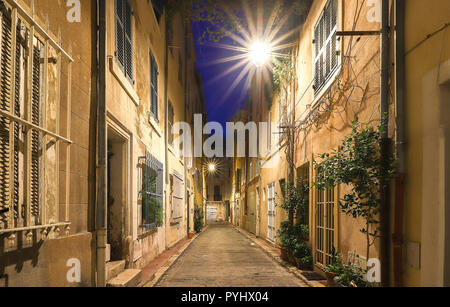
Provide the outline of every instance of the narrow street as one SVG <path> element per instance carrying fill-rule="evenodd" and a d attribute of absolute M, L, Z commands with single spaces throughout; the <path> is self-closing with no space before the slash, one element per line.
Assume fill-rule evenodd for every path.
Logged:
<path fill-rule="evenodd" d="M 158 287 L 307 287 L 304 283 L 277 263 L 267 255 L 255 244 L 228 224 L 212 224 L 180 257 L 155 286 Z"/>

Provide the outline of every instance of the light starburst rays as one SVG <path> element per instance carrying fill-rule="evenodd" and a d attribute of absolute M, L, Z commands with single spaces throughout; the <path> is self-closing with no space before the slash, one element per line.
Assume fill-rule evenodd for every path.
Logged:
<path fill-rule="evenodd" d="M 269 73 L 275 64 L 281 62 L 278 60 L 288 57 L 288 54 L 283 54 L 283 51 L 296 45 L 295 43 L 289 43 L 285 41 L 298 32 L 299 28 L 294 29 L 285 33 L 279 34 L 289 19 L 291 10 L 289 10 L 287 15 L 279 17 L 282 10 L 280 6 L 276 5 L 268 17 L 264 15 L 263 1 L 259 1 L 257 9 L 252 11 L 250 8 L 247 0 L 243 0 L 242 5 L 243 10 L 246 20 L 247 28 L 239 27 L 239 33 L 229 34 L 232 44 L 216 43 L 207 45 L 227 50 L 233 53 L 232 55 L 218 59 L 206 64 L 209 65 L 237 62 L 206 83 L 211 84 L 217 82 L 228 75 L 236 72 L 237 70 L 242 69 L 226 92 L 216 104 L 215 108 L 221 106 L 239 85 L 243 81 L 250 84 L 251 78 L 262 73 L 263 77 L 256 82 L 270 82 Z M 244 95 L 248 86 L 244 85 L 241 90 Z"/>

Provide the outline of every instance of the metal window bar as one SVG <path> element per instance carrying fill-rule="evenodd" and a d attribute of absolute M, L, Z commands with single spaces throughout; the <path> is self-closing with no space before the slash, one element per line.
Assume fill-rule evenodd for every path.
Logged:
<path fill-rule="evenodd" d="M 162 210 L 163 194 L 163 165 L 155 158 L 151 154 L 147 152 L 145 157 L 141 158 L 145 163 L 141 163 L 142 167 L 142 177 L 143 179 L 142 190 L 140 193 L 143 200 L 142 203 L 142 224 L 140 228 L 147 230 L 150 230 L 161 226 L 156 219 L 156 211 L 151 212 L 149 200 L 156 200 L 159 204 L 158 208 L 154 208 L 154 210 Z M 156 175 L 154 179 L 155 181 L 153 186 L 149 179 L 152 172 Z"/>
<path fill-rule="evenodd" d="M 0 119 L 3 124 L 9 125 L 9 147 L 2 144 L 9 152 L 9 172 L 2 178 L 3 186 L 7 187 L 8 193 L 5 201 L 8 205 L 8 220 L 4 229 L 0 229 L 0 234 L 10 234 L 10 240 L 15 240 L 15 232 L 27 232 L 27 237 L 31 238 L 33 230 L 42 229 L 44 237 L 49 229 L 60 231 L 59 227 L 66 227 L 66 231 L 69 231 L 69 178 L 66 179 L 66 199 L 65 222 L 59 222 L 51 224 L 46 224 L 46 206 L 44 196 L 40 201 L 40 219 L 33 226 L 31 222 L 32 209 L 36 215 L 36 208 L 32 208 L 32 202 L 36 202 L 36 198 L 32 196 L 32 191 L 36 192 L 37 186 L 32 186 L 32 178 L 38 171 L 33 160 L 35 154 L 33 142 L 40 138 L 41 144 L 47 144 L 47 137 L 54 138 L 57 148 L 57 157 L 59 157 L 59 147 L 61 142 L 67 144 L 66 161 L 68 175 L 70 171 L 70 146 L 72 142 L 70 138 L 71 100 L 71 66 L 73 62 L 71 51 L 67 52 L 61 47 L 61 34 L 59 33 L 59 44 L 54 40 L 48 32 L 48 21 L 46 31 L 34 20 L 34 1 L 32 1 L 31 15 L 14 0 L 0 0 L 2 25 L 1 46 L 3 54 L 4 48 L 9 48 L 10 54 L 9 58 L 2 58 L 2 78 L 7 78 L 9 82 L 9 93 L 4 100 L 9 103 L 9 107 L 0 108 Z M 14 146 L 15 132 L 17 125 L 21 125 L 26 130 L 25 191 L 25 228 L 18 225 L 14 212 L 20 210 L 15 198 L 13 186 L 15 169 L 14 154 Z M 28 90 L 25 97 L 27 118 L 23 118 L 14 110 L 17 81 L 16 70 L 17 63 L 18 28 L 19 23 L 24 24 L 28 36 L 26 77 Z M 48 49 L 51 45 L 57 54 L 57 118 L 56 133 L 47 129 L 48 81 Z M 60 129 L 61 85 L 61 69 L 63 55 L 69 60 L 67 83 L 68 81 L 67 112 L 67 137 L 62 137 Z M 45 177 L 46 157 L 44 152 L 40 168 Z M 36 40 L 42 43 L 43 51 L 38 54 L 34 45 Z M 41 64 L 41 56 L 43 56 L 43 76 L 36 72 L 36 67 Z M 60 182 L 58 163 L 56 160 L 57 174 L 57 186 Z M 42 108 L 42 121 L 35 116 L 40 112 L 37 108 Z M 41 178 L 42 190 L 45 190 L 45 181 Z M 4 23 L 7 18 L 9 22 L 9 29 Z M 57 203 L 59 207 L 59 193 L 56 194 Z M 43 81 L 41 85 L 36 85 L 38 79 Z M 5 30 L 9 31 L 8 35 L 2 35 Z M 36 100 L 38 100 L 38 105 L 36 108 Z M 8 64 L 3 60 L 8 59 Z M 39 64 L 35 63 L 39 60 Z"/>

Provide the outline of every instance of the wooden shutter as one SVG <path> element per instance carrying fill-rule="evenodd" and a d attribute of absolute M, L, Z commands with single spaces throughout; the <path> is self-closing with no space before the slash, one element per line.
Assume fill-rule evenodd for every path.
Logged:
<path fill-rule="evenodd" d="M 314 66 L 315 71 L 314 80 L 316 94 L 327 81 L 337 66 L 338 60 L 336 51 L 337 43 L 337 38 L 336 33 L 337 27 L 337 11 L 338 9 L 336 0 L 330 0 L 327 4 L 319 20 L 316 25 L 314 32 L 315 54 Z"/>
<path fill-rule="evenodd" d="M 134 84 L 133 73 L 133 57 L 132 34 L 132 9 L 131 4 L 129 0 L 115 0 L 116 8 L 115 6 L 116 32 L 116 56 L 119 63 L 125 75 L 130 82 Z"/>
<path fill-rule="evenodd" d="M 124 26 L 123 13 L 124 9 L 123 7 L 124 1 L 122 0 L 116 0 L 115 3 L 115 8 L 116 8 L 115 12 L 116 16 L 115 15 L 116 23 L 116 56 L 120 66 L 121 66 L 124 71 L 125 71 L 125 64 L 124 41 Z"/>
<path fill-rule="evenodd" d="M 151 112 L 157 121 L 158 119 L 158 69 L 156 61 L 151 51 L 150 53 L 150 60 L 151 66 L 150 70 L 151 82 L 151 104 L 150 109 L 151 107 Z"/>
<path fill-rule="evenodd" d="M 124 40 L 125 46 L 124 45 L 125 59 L 125 69 L 126 75 L 132 83 L 134 83 L 133 72 L 133 59 L 132 28 L 132 11 L 131 4 L 129 0 L 125 0 L 124 7 L 124 16 L 125 36 Z"/>
<path fill-rule="evenodd" d="M 9 111 L 11 104 L 10 96 L 9 94 L 11 90 L 11 80 L 10 76 L 11 70 L 11 58 L 12 54 L 11 43 L 11 20 L 10 16 L 3 8 L 0 11 L 0 46 L 1 50 L 0 57 L 0 109 L 4 111 Z M 8 227 L 9 208 L 8 197 L 10 186 L 9 187 L 10 174 L 9 170 L 10 160 L 10 120 L 0 115 L 0 229 Z"/>
<path fill-rule="evenodd" d="M 40 213 L 40 203 L 41 161 L 40 155 L 41 147 L 41 133 L 35 130 L 33 130 L 31 134 L 31 187 L 31 214 L 37 223 Z M 33 124 L 40 126 L 41 122 L 41 65 L 40 61 L 41 57 L 41 50 L 39 49 L 40 43 L 38 43 L 38 46 L 34 47 L 33 53 L 32 90 L 31 115 L 31 120 Z"/>

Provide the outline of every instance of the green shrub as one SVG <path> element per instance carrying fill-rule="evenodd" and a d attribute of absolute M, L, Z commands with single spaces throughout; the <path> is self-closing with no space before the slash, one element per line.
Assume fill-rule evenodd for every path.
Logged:
<path fill-rule="evenodd" d="M 196 233 L 200 233 L 203 229 L 204 225 L 204 218 L 203 211 L 201 208 L 197 208 L 197 206 L 194 213 L 194 229 Z"/>

